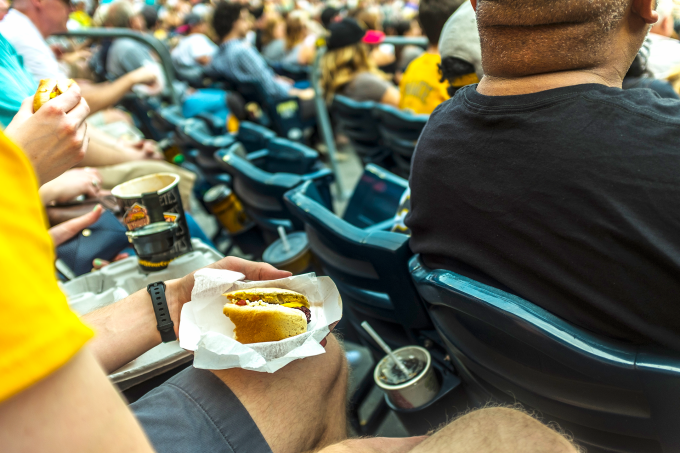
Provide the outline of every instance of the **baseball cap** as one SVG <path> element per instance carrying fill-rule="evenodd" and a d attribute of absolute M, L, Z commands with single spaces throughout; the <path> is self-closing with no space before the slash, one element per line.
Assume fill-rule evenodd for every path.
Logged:
<path fill-rule="evenodd" d="M 476 74 L 480 79 L 483 75 L 480 38 L 477 25 L 475 12 L 470 2 L 465 2 L 449 19 L 443 28 L 439 43 L 439 51 L 442 59 L 449 57 L 455 57 L 468 62 L 474 66 Z"/>
<path fill-rule="evenodd" d="M 366 31 L 353 19 L 347 19 L 333 23 L 329 27 L 330 35 L 327 39 L 327 50 L 334 50 L 350 46 L 358 43 L 362 41 L 366 34 Z"/>

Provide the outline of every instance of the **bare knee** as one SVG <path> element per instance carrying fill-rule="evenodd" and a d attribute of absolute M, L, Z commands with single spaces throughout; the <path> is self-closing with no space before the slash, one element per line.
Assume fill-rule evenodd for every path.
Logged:
<path fill-rule="evenodd" d="M 565 437 L 525 413 L 514 409 L 500 407 L 477 410 L 454 421 L 412 451 L 434 453 L 447 451 L 452 453 L 459 452 L 473 451 L 481 453 L 528 453 L 549 451 L 555 453 L 575 453 L 579 452 Z"/>

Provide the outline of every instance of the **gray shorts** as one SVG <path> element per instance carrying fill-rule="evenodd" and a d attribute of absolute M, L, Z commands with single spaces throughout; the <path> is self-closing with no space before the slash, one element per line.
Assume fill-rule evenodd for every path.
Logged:
<path fill-rule="evenodd" d="M 272 453 L 265 439 L 245 408 L 229 388 L 209 371 L 189 367 L 146 395 L 130 406 L 144 429 L 157 453 Z"/>

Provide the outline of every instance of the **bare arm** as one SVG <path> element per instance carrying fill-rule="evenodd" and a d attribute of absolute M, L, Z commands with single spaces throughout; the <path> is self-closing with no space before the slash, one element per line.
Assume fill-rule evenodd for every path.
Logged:
<path fill-rule="evenodd" d="M 48 451 L 54 453 L 96 452 L 101 453 L 125 452 L 130 453 L 152 453 L 153 449 L 138 423 L 86 347 L 60 369 L 48 377 L 19 394 L 0 404 L 0 436 L 4 451 L 23 452 Z"/>
<path fill-rule="evenodd" d="M 160 334 L 156 327 L 157 322 L 150 297 L 146 290 L 141 290 L 115 304 L 102 308 L 83 317 L 84 322 L 95 330 L 96 335 L 89 345 L 93 353 L 106 373 L 111 373 L 161 343 Z M 179 280 L 166 281 L 166 297 L 173 322 L 177 334 L 181 307 L 178 295 Z"/>
<path fill-rule="evenodd" d="M 85 83 L 81 85 L 82 94 L 90 107 L 91 113 L 94 113 L 112 106 L 118 102 L 125 94 L 129 92 L 134 85 L 139 84 L 152 84 L 157 81 L 155 74 L 149 67 L 141 67 L 136 70 L 129 73 L 119 78 L 112 82 L 107 82 L 96 84 Z"/>
<path fill-rule="evenodd" d="M 385 93 L 381 99 L 380 103 L 393 106 L 398 108 L 399 107 L 401 95 L 398 89 L 392 86 L 390 86 Z"/>
<path fill-rule="evenodd" d="M 136 160 L 161 158 L 162 156 L 155 152 L 147 152 L 143 149 L 136 149 L 126 144 L 116 140 L 109 135 L 91 126 L 88 128 L 89 146 L 87 153 L 78 166 L 85 167 L 97 167 L 108 166 Z"/>

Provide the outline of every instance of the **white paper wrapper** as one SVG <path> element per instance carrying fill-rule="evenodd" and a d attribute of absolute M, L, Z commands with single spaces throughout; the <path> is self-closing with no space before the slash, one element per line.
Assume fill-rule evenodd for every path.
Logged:
<path fill-rule="evenodd" d="M 197 272 L 191 301 L 183 306 L 181 314 L 179 335 L 181 348 L 195 352 L 194 367 L 202 369 L 219 369 L 240 368 L 256 371 L 273 373 L 295 360 L 322 354 L 326 351 L 319 343 L 329 334 L 329 325 L 340 320 L 342 316 L 342 303 L 338 290 L 331 279 L 310 274 L 263 282 L 243 282 L 244 274 L 223 270 L 205 269 Z M 277 342 L 261 343 L 244 345 L 234 340 L 234 325 L 223 313 L 223 307 L 227 300 L 221 295 L 229 291 L 256 287 L 275 287 L 293 290 L 304 294 L 310 302 L 312 317 L 307 333 Z"/>

